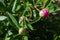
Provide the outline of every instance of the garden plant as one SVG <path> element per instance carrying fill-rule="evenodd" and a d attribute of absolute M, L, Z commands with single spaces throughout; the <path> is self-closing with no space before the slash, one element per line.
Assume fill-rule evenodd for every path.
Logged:
<path fill-rule="evenodd" d="M 60 4 L 59 6 L 60 2 L 59 0 L 0 0 L 0 40 L 60 40 L 60 11 L 59 13 L 60 9 Z"/>

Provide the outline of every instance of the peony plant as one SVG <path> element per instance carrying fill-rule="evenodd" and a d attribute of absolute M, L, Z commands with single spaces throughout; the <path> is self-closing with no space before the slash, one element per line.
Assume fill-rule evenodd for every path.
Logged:
<path fill-rule="evenodd" d="M 60 16 L 58 17 L 57 18 L 57 13 L 54 15 L 53 15 L 55 11 L 60 11 L 60 7 L 56 5 L 59 3 L 58 1 L 54 2 L 51 0 L 0 0 L 0 40 L 53 40 L 51 39 L 57 40 L 60 36 L 59 37 L 60 33 L 60 30 L 59 32 L 60 28 L 60 27 L 59 23 L 60 25 L 59 21 L 60 23 L 59 19 L 60 21 Z"/>

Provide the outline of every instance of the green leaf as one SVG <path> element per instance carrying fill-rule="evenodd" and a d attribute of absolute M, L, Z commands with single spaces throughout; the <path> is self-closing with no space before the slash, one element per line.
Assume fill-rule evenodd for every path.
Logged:
<path fill-rule="evenodd" d="M 8 12 L 6 12 L 8 16 L 12 22 L 15 26 L 17 28 L 19 28 L 19 25 L 16 19 Z"/>
<path fill-rule="evenodd" d="M 12 12 L 15 13 L 15 11 L 17 0 L 15 0 L 13 5 Z"/>
<path fill-rule="evenodd" d="M 54 34 L 54 40 L 57 40 L 57 36 L 58 35 Z"/>
<path fill-rule="evenodd" d="M 19 4 L 16 9 L 17 12 L 21 7 Z"/>
<path fill-rule="evenodd" d="M 46 4 L 46 2 L 49 0 L 43 0 L 43 3 Z"/>
<path fill-rule="evenodd" d="M 0 2 L 3 2 L 5 0 L 0 0 Z"/>
<path fill-rule="evenodd" d="M 28 40 L 28 36 L 23 36 L 23 40 Z"/>
<path fill-rule="evenodd" d="M 31 24 L 27 24 L 27 26 L 29 30 L 33 30 L 33 28 Z"/>
<path fill-rule="evenodd" d="M 7 34 L 6 32 L 5 40 L 10 40 L 11 37 L 7 37 L 13 34 L 12 33 L 11 30 L 8 30 Z"/>
<path fill-rule="evenodd" d="M 5 2 L 4 4 L 4 0 L 0 0 L 0 1 L 6 8 Z"/>
<path fill-rule="evenodd" d="M 54 12 L 57 8 L 53 3 L 50 3 L 48 7 L 47 5 L 47 9 L 49 10 L 49 14 L 50 13 Z"/>
<path fill-rule="evenodd" d="M 23 20 L 23 25 L 26 29 L 27 27 L 26 20 Z"/>
<path fill-rule="evenodd" d="M 0 16 L 0 21 L 6 20 L 8 18 L 5 16 Z"/>

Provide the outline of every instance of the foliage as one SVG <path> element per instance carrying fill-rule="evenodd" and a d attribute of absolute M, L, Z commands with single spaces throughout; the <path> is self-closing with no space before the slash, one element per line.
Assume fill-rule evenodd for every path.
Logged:
<path fill-rule="evenodd" d="M 50 0 L 0 0 L 0 40 L 59 40 L 60 38 L 60 14 L 59 14 L 60 9 L 57 5 L 58 1 L 54 2 L 53 2 Z M 40 16 L 39 15 L 40 10 L 42 10 L 43 9 L 47 9 L 49 13 L 49 17 L 45 18 Z M 57 11 L 58 13 L 56 13 Z"/>

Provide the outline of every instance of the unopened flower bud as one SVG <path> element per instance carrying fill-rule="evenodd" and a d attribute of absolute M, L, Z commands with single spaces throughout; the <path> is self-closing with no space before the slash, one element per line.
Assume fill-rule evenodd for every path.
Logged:
<path fill-rule="evenodd" d="M 48 16 L 49 15 L 47 10 L 46 9 L 42 9 L 39 13 L 39 16 L 42 17 L 43 17 L 47 18 Z"/>
<path fill-rule="evenodd" d="M 22 35 L 26 35 L 28 32 L 27 28 L 20 28 L 19 30 L 19 34 Z"/>
<path fill-rule="evenodd" d="M 20 20 L 23 20 L 24 18 L 24 16 L 22 16 L 21 15 Z"/>

